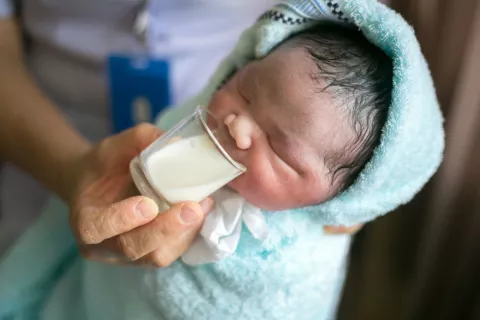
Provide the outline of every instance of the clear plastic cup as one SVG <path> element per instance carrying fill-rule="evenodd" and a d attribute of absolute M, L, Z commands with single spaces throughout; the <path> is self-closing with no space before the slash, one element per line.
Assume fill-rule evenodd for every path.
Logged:
<path fill-rule="evenodd" d="M 159 206 L 160 210 L 165 210 L 173 204 L 184 201 L 201 201 L 246 171 L 246 167 L 232 159 L 220 142 L 228 141 L 225 136 L 226 132 L 224 124 L 216 119 L 204 107 L 197 107 L 193 114 L 185 118 L 144 150 L 130 162 L 130 171 L 134 182 L 141 194 L 149 197 L 156 201 Z"/>

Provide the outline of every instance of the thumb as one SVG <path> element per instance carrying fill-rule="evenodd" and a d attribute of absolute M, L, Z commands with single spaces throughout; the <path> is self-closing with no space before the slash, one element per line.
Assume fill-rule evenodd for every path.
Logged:
<path fill-rule="evenodd" d="M 202 226 L 205 216 L 213 207 L 213 200 L 208 198 L 199 204 L 194 202 L 190 202 L 177 204 L 159 215 L 155 220 L 148 224 L 135 229 L 119 236 L 119 243 L 124 247 L 118 249 L 134 261 L 143 256 L 144 260 L 147 264 L 154 264 L 158 266 L 165 266 L 176 260 L 178 257 L 186 251 Z"/>
<path fill-rule="evenodd" d="M 203 223 L 206 215 L 213 208 L 213 199 L 208 198 L 199 203 L 193 202 L 187 202 L 176 204 L 158 216 L 155 221 L 148 225 L 143 227 L 144 230 L 156 230 L 157 235 L 162 237 L 166 240 L 170 240 L 173 238 L 177 238 L 187 233 L 197 233 Z"/>
<path fill-rule="evenodd" d="M 156 267 L 164 267 L 168 266 L 179 258 L 183 254 L 186 252 L 197 235 L 204 221 L 204 215 L 198 213 L 205 212 L 209 212 L 213 206 L 213 202 L 210 198 L 201 203 L 202 211 L 197 209 L 192 211 L 184 210 L 188 208 L 192 209 L 196 206 L 184 205 L 172 209 L 172 212 L 179 211 L 178 218 L 178 222 L 183 226 L 176 230 L 173 234 L 163 233 L 161 239 L 157 239 L 156 246 L 153 251 L 143 257 L 141 262 L 148 265 L 152 265 Z M 196 214 L 198 218 L 194 218 Z"/>

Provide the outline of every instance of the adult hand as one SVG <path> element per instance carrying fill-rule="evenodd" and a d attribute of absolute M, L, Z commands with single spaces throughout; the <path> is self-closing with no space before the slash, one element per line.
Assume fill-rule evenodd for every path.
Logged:
<path fill-rule="evenodd" d="M 114 263 L 131 263 L 161 267 L 167 266 L 176 260 L 189 246 L 198 232 L 203 222 L 205 213 L 211 210 L 214 202 L 209 198 L 200 203 L 189 202 L 178 204 L 165 212 L 159 214 L 156 202 L 146 197 L 136 195 L 136 190 L 130 176 L 129 169 L 129 162 L 163 133 L 151 124 L 141 124 L 120 134 L 107 138 L 85 155 L 77 172 L 77 187 L 71 199 L 70 225 L 76 238 L 80 251 L 85 258 Z"/>

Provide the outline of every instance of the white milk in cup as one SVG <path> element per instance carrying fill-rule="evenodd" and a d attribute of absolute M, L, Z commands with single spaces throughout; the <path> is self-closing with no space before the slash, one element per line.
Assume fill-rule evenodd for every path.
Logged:
<path fill-rule="evenodd" d="M 133 159 L 130 164 L 130 172 L 136 186 L 142 195 L 152 198 L 159 206 L 160 211 L 168 209 L 172 204 L 185 201 L 194 201 L 199 202 L 207 197 L 246 171 L 245 167 L 231 158 L 220 143 L 219 135 L 226 131 L 221 129 L 223 123 L 215 119 L 205 108 L 197 107 L 193 114 L 185 118 L 166 133 L 141 152 L 139 156 Z"/>

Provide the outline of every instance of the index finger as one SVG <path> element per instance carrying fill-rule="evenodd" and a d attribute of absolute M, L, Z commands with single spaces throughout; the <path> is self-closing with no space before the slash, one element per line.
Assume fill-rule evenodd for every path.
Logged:
<path fill-rule="evenodd" d="M 158 215 L 158 206 L 152 199 L 141 196 L 129 198 L 105 207 L 87 207 L 83 208 L 76 214 L 72 215 L 72 228 L 81 242 L 88 245 L 97 244 L 105 240 L 134 229 L 151 221 Z"/>
<path fill-rule="evenodd" d="M 142 123 L 131 128 L 121 132 L 115 136 L 112 140 L 112 148 L 121 148 L 132 147 L 135 149 L 135 153 L 139 153 L 146 148 L 157 139 L 164 134 L 163 130 L 150 123 Z"/>

